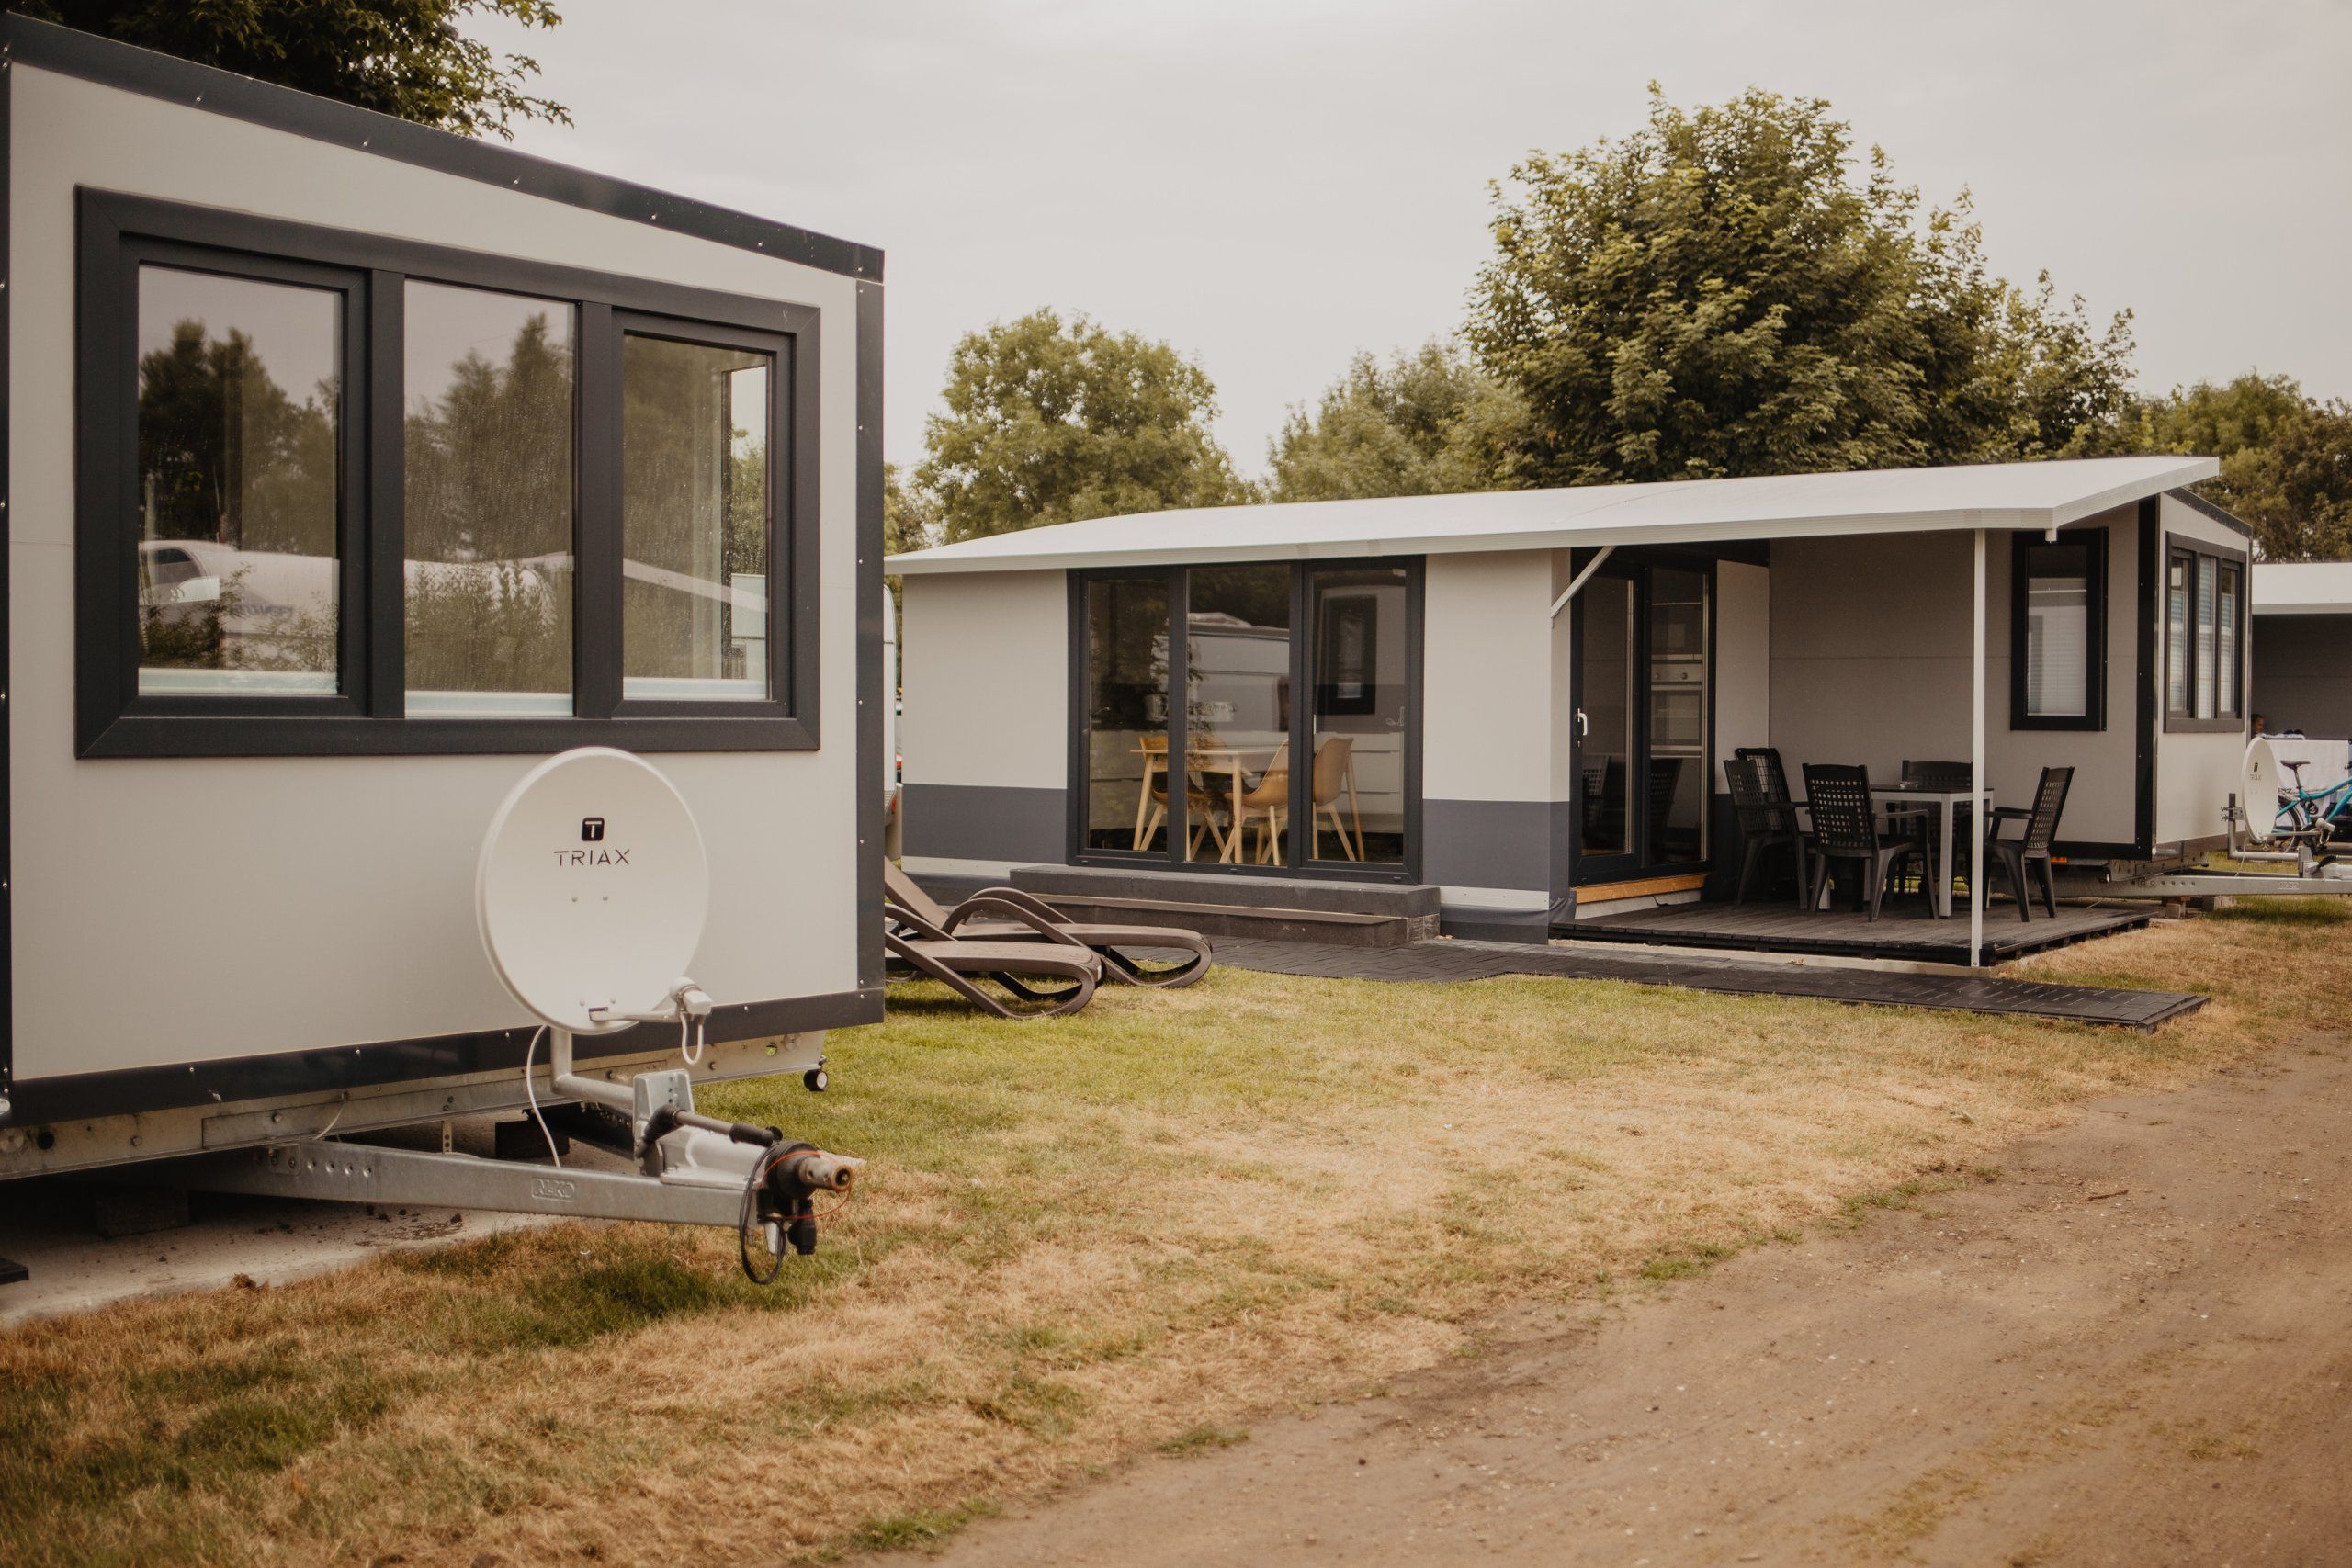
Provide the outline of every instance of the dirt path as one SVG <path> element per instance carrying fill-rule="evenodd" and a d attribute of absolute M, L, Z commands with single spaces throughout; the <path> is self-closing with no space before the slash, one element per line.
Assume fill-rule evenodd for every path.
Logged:
<path fill-rule="evenodd" d="M 2352 1553 L 2352 1052 L 2328 1036 L 2183 1093 L 2096 1102 L 2076 1126 L 2014 1146 L 1998 1179 L 1874 1215 L 1857 1230 L 1756 1252 L 1582 1327 L 1529 1314 L 1497 1326 L 1486 1354 L 1420 1375 L 1383 1398 L 1262 1427 L 1241 1444 L 1190 1459 L 1161 1459 L 961 1537 L 941 1561 L 954 1565 L 1498 1562 L 1649 1564 L 1917 1561 L 1936 1563 L 2347 1563 Z"/>

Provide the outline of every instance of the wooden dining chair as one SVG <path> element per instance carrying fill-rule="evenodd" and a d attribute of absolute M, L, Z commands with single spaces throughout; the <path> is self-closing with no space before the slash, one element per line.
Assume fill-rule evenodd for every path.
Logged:
<path fill-rule="evenodd" d="M 1169 800 L 1167 735 L 1138 737 L 1138 749 L 1144 752 L 1144 787 L 1138 801 L 1138 820 L 1133 847 L 1138 851 L 1146 850 L 1166 821 Z M 1187 859 L 1196 859 L 1204 835 L 1212 838 L 1221 854 L 1225 852 L 1227 829 L 1221 819 L 1219 797 L 1188 779 L 1186 791 L 1188 818 Z"/>
<path fill-rule="evenodd" d="M 1363 832 L 1352 766 L 1352 738 L 1334 735 L 1324 739 L 1317 748 L 1312 782 L 1312 808 L 1316 816 L 1314 856 L 1319 857 L 1319 840 L 1324 818 L 1328 813 L 1330 828 L 1339 837 L 1347 860 L 1363 861 Z M 1340 818 L 1339 801 L 1344 789 L 1354 836 Z"/>
<path fill-rule="evenodd" d="M 1237 819 L 1231 830 L 1238 841 L 1231 846 L 1231 859 L 1250 854 L 1248 828 L 1254 820 L 1260 830 L 1256 863 L 1280 865 L 1286 863 L 1282 857 L 1281 839 L 1284 830 L 1290 795 L 1290 748 L 1285 744 L 1253 784 L 1246 784 L 1238 805 Z"/>

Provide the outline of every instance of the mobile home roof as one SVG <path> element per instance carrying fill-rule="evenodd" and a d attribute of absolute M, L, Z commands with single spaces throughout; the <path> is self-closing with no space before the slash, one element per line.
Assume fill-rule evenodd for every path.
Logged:
<path fill-rule="evenodd" d="M 2252 608 L 2257 615 L 2352 615 L 2352 562 L 2312 562 L 2309 563 L 2258 563 L 2253 569 Z"/>
<path fill-rule="evenodd" d="M 890 557 L 888 570 L 904 574 L 1491 551 L 1978 528 L 2055 528 L 2213 477 L 2219 465 L 2207 457 L 2164 456 L 2029 462 L 1175 510 L 1052 525 Z"/>

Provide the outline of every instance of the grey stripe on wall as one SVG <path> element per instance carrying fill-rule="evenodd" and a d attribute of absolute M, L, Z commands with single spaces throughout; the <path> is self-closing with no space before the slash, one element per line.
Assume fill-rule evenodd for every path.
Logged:
<path fill-rule="evenodd" d="M 907 784 L 902 797 L 904 849 L 909 855 L 1005 862 L 1063 863 L 1068 829 L 1066 791 L 1049 788 Z"/>
<path fill-rule="evenodd" d="M 1565 852 L 1568 807 L 1561 802 L 1424 799 L 1422 806 L 1421 857 L 1423 880 L 1435 885 L 1549 891 L 1566 884 Z"/>

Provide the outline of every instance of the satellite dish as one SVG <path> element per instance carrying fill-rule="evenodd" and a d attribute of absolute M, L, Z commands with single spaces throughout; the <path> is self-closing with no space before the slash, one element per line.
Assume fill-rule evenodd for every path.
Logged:
<path fill-rule="evenodd" d="M 485 837 L 477 867 L 477 908 L 483 943 L 494 971 L 524 1008 L 556 1028 L 581 1034 L 608 1033 L 629 1026 L 614 1012 L 649 1012 L 663 1006 L 694 956 L 707 919 L 709 876 L 705 848 L 689 807 L 665 776 L 639 758 L 616 749 L 594 747 L 565 751 L 533 767 L 504 798 Z"/>
<path fill-rule="evenodd" d="M 2267 842 L 2273 836 L 2277 821 L 2281 784 L 2280 769 L 2271 741 L 2257 735 L 2249 741 L 2243 757 L 2241 775 L 2247 837 L 2256 844 Z"/>

